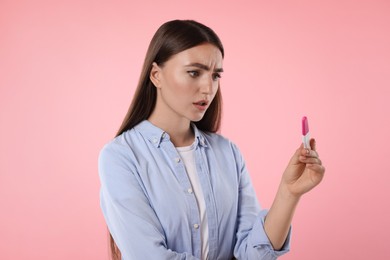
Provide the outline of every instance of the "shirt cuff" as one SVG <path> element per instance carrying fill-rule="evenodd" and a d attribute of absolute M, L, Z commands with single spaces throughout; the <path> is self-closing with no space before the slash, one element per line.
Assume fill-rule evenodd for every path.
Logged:
<path fill-rule="evenodd" d="M 264 224 L 265 218 L 269 210 L 265 209 L 260 212 L 258 216 L 251 232 L 249 235 L 248 239 L 249 245 L 253 246 L 255 248 L 261 248 L 266 249 L 270 255 L 273 255 L 274 257 L 278 257 L 288 252 L 289 252 L 290 248 L 291 226 L 290 227 L 286 240 L 283 246 L 280 250 L 274 250 L 270 241 L 265 232 L 264 228 Z"/>

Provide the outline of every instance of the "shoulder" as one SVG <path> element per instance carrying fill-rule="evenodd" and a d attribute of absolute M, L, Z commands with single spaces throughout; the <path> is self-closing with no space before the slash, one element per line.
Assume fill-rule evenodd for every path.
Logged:
<path fill-rule="evenodd" d="M 124 150 L 128 149 L 129 147 L 128 143 L 126 141 L 126 137 L 124 136 L 128 135 L 129 130 L 114 138 L 110 140 L 106 143 L 104 145 L 101 149 L 99 153 L 105 155 L 108 154 L 121 152 Z"/>
<path fill-rule="evenodd" d="M 205 132 L 201 132 L 201 135 L 205 138 L 207 146 L 209 146 L 212 150 L 216 151 L 220 151 L 220 152 L 225 154 L 229 154 L 233 156 L 237 159 L 241 159 L 241 153 L 238 147 L 235 142 L 230 139 L 229 138 L 218 133 Z"/>
<path fill-rule="evenodd" d="M 98 159 L 99 167 L 106 167 L 114 165 L 112 164 L 121 165 L 125 165 L 129 166 L 129 164 L 134 158 L 134 153 L 132 147 L 132 137 L 134 131 L 131 129 L 114 138 L 105 144 L 100 150 Z"/>
<path fill-rule="evenodd" d="M 227 147 L 227 146 L 232 148 L 233 149 L 238 149 L 237 145 L 230 139 L 229 138 L 218 133 L 206 132 L 200 131 L 201 135 L 205 138 L 208 143 L 214 146 L 214 145 Z"/>

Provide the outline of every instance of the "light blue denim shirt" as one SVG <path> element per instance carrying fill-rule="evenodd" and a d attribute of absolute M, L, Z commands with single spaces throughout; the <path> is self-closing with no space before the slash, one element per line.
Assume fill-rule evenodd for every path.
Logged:
<path fill-rule="evenodd" d="M 99 154 L 99 173 L 101 184 L 100 197 L 102 211 L 108 227 L 125 260 L 136 259 L 160 260 L 167 259 L 201 259 L 201 240 L 199 224 L 200 219 L 198 205 L 183 163 L 168 134 L 146 120 L 125 132 L 105 145 Z M 264 230 L 264 221 L 267 211 L 260 208 L 243 158 L 235 144 L 218 134 L 201 132 L 192 124 L 195 135 L 195 154 L 196 166 L 205 201 L 209 233 L 209 259 L 265 259 L 275 259 L 289 250 L 290 231 L 282 250 L 274 251 Z"/>

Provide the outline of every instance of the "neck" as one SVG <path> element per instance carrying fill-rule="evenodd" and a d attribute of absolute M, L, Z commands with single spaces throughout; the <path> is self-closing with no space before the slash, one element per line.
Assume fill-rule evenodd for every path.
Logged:
<path fill-rule="evenodd" d="M 168 106 L 161 96 L 160 89 L 157 89 L 157 97 L 155 106 L 153 111 L 148 119 L 151 123 L 168 133 L 171 141 L 174 145 L 176 147 L 186 146 L 191 145 L 194 141 L 194 134 L 190 124 L 192 122 L 183 116 L 178 114 Z"/>

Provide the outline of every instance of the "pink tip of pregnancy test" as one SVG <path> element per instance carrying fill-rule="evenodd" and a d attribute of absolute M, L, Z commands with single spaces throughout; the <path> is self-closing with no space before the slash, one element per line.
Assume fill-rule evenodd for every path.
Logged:
<path fill-rule="evenodd" d="M 308 120 L 306 116 L 305 115 L 302 119 L 302 135 L 306 135 L 309 131 Z"/>

